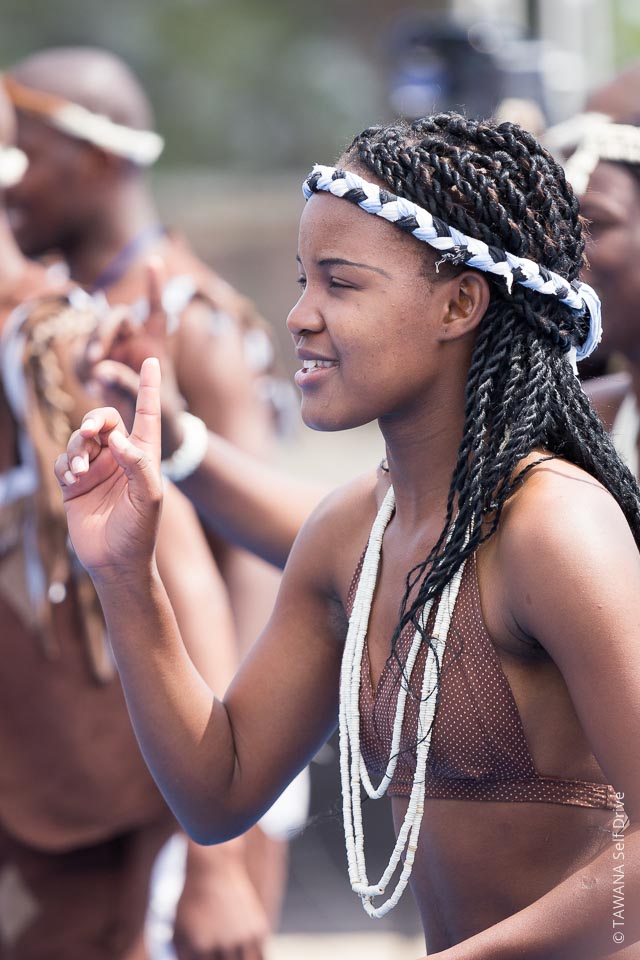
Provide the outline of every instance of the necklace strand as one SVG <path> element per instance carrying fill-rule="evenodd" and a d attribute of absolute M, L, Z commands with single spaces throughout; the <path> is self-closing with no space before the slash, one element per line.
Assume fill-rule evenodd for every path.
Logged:
<path fill-rule="evenodd" d="M 398 693 L 389 760 L 380 784 L 376 788 L 372 783 L 361 754 L 359 705 L 363 654 L 379 566 L 383 535 L 395 509 L 394 490 L 390 487 L 373 524 L 363 563 L 349 624 L 341 668 L 339 725 L 341 778 L 343 798 L 343 814 L 349 878 L 353 890 L 360 896 L 364 910 L 372 917 L 381 918 L 396 906 L 409 880 L 415 856 L 424 809 L 425 780 L 440 669 L 464 568 L 463 562 L 442 592 L 437 608 L 432 640 L 428 649 L 422 682 L 418 721 L 418 741 L 416 751 L 416 766 L 407 810 L 386 869 L 377 884 L 369 883 L 366 867 L 362 813 L 362 786 L 371 799 L 378 799 L 385 795 L 396 770 L 407 698 L 418 653 L 424 640 L 423 635 L 434 601 L 428 601 L 420 615 L 420 628 L 415 632 L 405 666 L 405 675 Z M 406 849 L 404 864 L 394 890 L 382 904 L 374 906 L 373 899 L 384 895 Z"/>

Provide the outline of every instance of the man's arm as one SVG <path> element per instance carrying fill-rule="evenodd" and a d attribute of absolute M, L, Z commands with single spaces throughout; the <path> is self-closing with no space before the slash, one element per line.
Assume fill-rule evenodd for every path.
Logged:
<path fill-rule="evenodd" d="M 245 345 L 245 334 L 240 321 L 228 315 L 221 324 L 217 319 L 217 311 L 206 301 L 196 297 L 182 313 L 179 327 L 173 338 L 171 351 L 177 384 L 189 410 L 204 420 L 211 430 L 254 456 L 265 458 L 270 454 L 273 438 L 270 409 L 259 394 L 259 373 L 251 368 Z"/>
<path fill-rule="evenodd" d="M 328 491 L 323 487 L 294 477 L 245 452 L 218 435 L 209 432 L 207 452 L 200 465 L 191 475 L 178 485 L 203 515 L 207 522 L 218 534 L 275 566 L 284 568 L 295 538 L 304 522 Z"/>

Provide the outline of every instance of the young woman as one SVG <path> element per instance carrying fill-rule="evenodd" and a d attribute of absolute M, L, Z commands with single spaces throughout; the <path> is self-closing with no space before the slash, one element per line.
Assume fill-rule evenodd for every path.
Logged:
<path fill-rule="evenodd" d="M 640 797 L 640 669 L 637 651 L 640 617 L 639 492 L 581 391 L 571 360 L 589 352 L 599 338 L 597 297 L 578 281 L 584 245 L 578 207 L 559 167 L 531 136 L 517 127 L 442 114 L 413 123 L 365 130 L 334 168 L 318 168 L 306 181 L 298 254 L 302 294 L 287 320 L 302 364 L 297 376 L 305 423 L 317 429 L 337 431 L 377 419 L 387 444 L 388 469 L 365 475 L 322 502 L 293 545 L 274 613 L 222 702 L 214 698 L 185 652 L 154 561 L 155 530 L 161 503 L 158 364 L 150 359 L 143 366 L 135 424 L 129 437 L 115 410 L 92 411 L 56 465 L 74 546 L 99 591 L 133 722 L 148 764 L 185 829 L 207 844 L 245 831 L 323 743 L 340 719 L 345 822 L 350 878 L 368 913 L 383 913 L 393 904 L 409 874 L 424 923 L 428 954 L 443 960 L 596 960 L 638 956 L 640 865 L 636 820 Z M 389 864 L 396 877 L 367 878 L 361 831 L 360 782 L 383 777 L 400 840 Z M 614 917 L 612 875 L 625 902 Z"/>

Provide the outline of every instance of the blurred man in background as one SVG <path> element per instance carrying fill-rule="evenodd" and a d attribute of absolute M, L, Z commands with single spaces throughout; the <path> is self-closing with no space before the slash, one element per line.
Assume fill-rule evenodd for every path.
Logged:
<path fill-rule="evenodd" d="M 609 429 L 621 455 L 636 477 L 640 474 L 639 442 L 640 438 L 640 324 L 637 319 L 640 288 L 637 265 L 640 246 L 640 65 L 636 62 L 589 96 L 583 113 L 549 130 L 545 136 L 550 148 L 565 156 L 565 172 L 581 202 L 581 210 L 589 225 L 587 249 L 588 281 L 593 284 L 601 297 L 605 319 L 602 344 L 596 354 L 601 353 L 605 365 L 600 372 L 609 373 L 586 382 L 584 388 Z"/>
<path fill-rule="evenodd" d="M 31 258 L 53 253 L 63 258 L 71 278 L 95 295 L 103 294 L 112 306 L 126 304 L 140 321 L 148 312 L 146 263 L 152 255 L 160 261 L 166 281 L 162 297 L 171 322 L 170 350 L 178 388 L 190 413 L 236 447 L 260 459 L 269 455 L 273 432 L 273 408 L 263 398 L 274 382 L 271 376 L 272 349 L 265 325 L 252 304 L 191 253 L 186 243 L 163 227 L 144 174 L 162 150 L 162 140 L 153 130 L 152 112 L 147 96 L 128 67 L 109 52 L 91 48 L 57 48 L 36 53 L 13 67 L 4 79 L 18 116 L 18 142 L 31 161 L 27 174 L 9 195 L 10 219 L 22 251 Z M 244 653 L 271 614 L 279 577 L 272 566 L 219 537 L 209 535 L 215 558 L 229 591 L 240 654 Z M 286 846 L 282 840 L 258 827 L 246 839 L 248 869 L 274 924 L 278 915 L 285 884 Z M 304 789 L 299 802 L 294 794 L 282 800 L 283 828 L 304 820 Z M 192 437 L 181 436 L 176 439 L 188 450 Z"/>
<path fill-rule="evenodd" d="M 106 51 L 80 48 L 60 48 L 40 52 L 15 65 L 4 79 L 18 114 L 18 143 L 30 159 L 29 171 L 9 195 L 9 213 L 18 243 L 29 258 L 54 252 L 65 260 L 71 279 L 92 292 L 103 292 L 111 305 L 130 304 L 140 319 L 147 314 L 146 262 L 152 254 L 162 262 L 166 281 L 163 298 L 173 326 L 170 345 L 180 391 L 192 413 L 204 420 L 209 428 L 255 456 L 265 456 L 271 445 L 271 412 L 260 396 L 271 359 L 269 338 L 255 308 L 191 253 L 188 246 L 163 227 L 143 173 L 163 149 L 161 139 L 153 130 L 151 109 L 144 91 L 126 65 Z M 270 568 L 218 541 L 216 555 L 230 592 L 240 640 L 256 636 L 255 625 L 270 611 L 277 583 Z"/>
<path fill-rule="evenodd" d="M 96 324 L 96 309 L 88 297 L 23 256 L 12 237 L 4 207 L 0 202 L 0 327 L 2 331 L 2 391 L 0 395 L 0 614 L 3 624 L 3 669 L 0 673 L 0 756 L 0 957 L 15 960 L 39 960 L 48 956 L 68 960 L 140 960 L 145 956 L 144 931 L 150 874 L 157 852 L 177 827 L 146 769 L 134 738 L 111 658 L 95 594 L 67 551 L 65 518 L 51 483 L 51 462 L 62 435 L 66 437 L 95 399 L 86 397 L 76 371 Z M 190 848 L 187 880 L 178 913 L 176 935 L 179 957 L 259 957 L 269 922 L 247 871 L 243 841 L 220 848 Z M 192 638 L 214 621 L 218 626 L 220 642 L 210 649 L 191 643 L 191 658 L 209 675 L 211 685 L 222 693 L 235 665 L 234 630 L 227 595 L 193 511 L 181 495 L 170 489 L 159 562 L 183 627 Z M 25 157 L 13 148 L 14 117 L 0 87 L 0 188 L 12 185 L 24 171 Z"/>

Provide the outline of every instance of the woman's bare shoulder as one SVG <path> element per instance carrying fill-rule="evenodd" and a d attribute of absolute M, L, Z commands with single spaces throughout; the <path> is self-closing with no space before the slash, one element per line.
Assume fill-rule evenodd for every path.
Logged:
<path fill-rule="evenodd" d="M 288 564 L 312 563 L 317 574 L 322 574 L 332 586 L 332 590 L 341 595 L 345 584 L 349 582 L 367 541 L 372 524 L 389 484 L 388 475 L 378 469 L 369 471 L 338 487 L 321 501 L 306 521 L 297 539 Z"/>
<path fill-rule="evenodd" d="M 500 582 L 505 604 L 503 614 L 506 622 L 516 625 L 515 634 L 535 638 L 555 660 L 559 654 L 557 646 L 572 636 L 577 624 L 586 638 L 585 611 L 590 611 L 593 618 L 620 603 L 621 592 L 636 592 L 640 576 L 640 559 L 635 539 L 624 512 L 614 496 L 595 478 L 571 462 L 558 458 L 534 465 L 520 487 L 504 508 L 493 547 L 494 574 Z"/>
<path fill-rule="evenodd" d="M 588 519 L 602 514 L 621 513 L 621 509 L 613 496 L 600 481 L 581 467 L 561 457 L 551 457 L 543 452 L 532 454 L 521 462 L 517 472 L 522 476 L 522 482 L 505 505 L 499 528 L 500 535 L 519 540 L 528 528 L 540 539 L 546 530 L 552 530 L 556 534 L 563 531 L 569 536 L 576 531 L 570 525 L 579 517 L 583 526 Z"/>
<path fill-rule="evenodd" d="M 550 564 L 558 569 L 584 560 L 586 555 L 602 555 L 612 549 L 637 554 L 637 549 L 631 529 L 619 503 L 605 486 L 585 470 L 573 463 L 558 457 L 540 462 L 541 456 L 532 455 L 524 465 L 531 467 L 520 487 L 505 506 L 498 530 L 499 549 L 506 567 L 515 575 L 519 569 L 531 569 L 534 559 L 543 566 Z"/>

